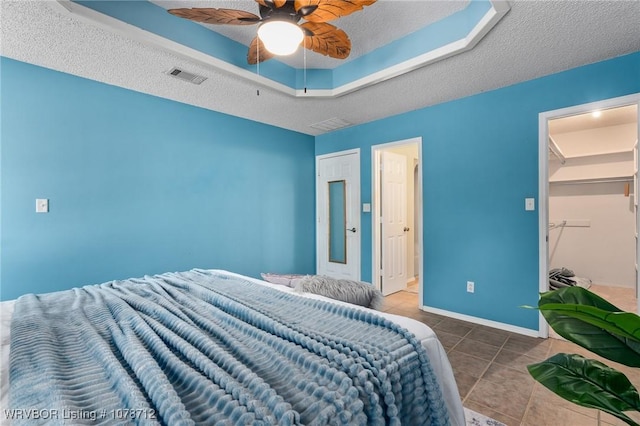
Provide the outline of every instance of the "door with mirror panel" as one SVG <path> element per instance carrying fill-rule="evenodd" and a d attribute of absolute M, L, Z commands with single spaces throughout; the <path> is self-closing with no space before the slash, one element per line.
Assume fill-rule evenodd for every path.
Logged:
<path fill-rule="evenodd" d="M 360 185 L 359 150 L 352 150 L 317 157 L 316 164 L 317 238 L 317 274 L 360 281 L 360 216 L 359 212 L 360 198 Z"/>

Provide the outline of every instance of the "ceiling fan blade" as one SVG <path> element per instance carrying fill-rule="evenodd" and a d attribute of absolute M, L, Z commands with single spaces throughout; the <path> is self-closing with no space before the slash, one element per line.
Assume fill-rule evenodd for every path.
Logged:
<path fill-rule="evenodd" d="M 247 56 L 247 60 L 248 64 L 253 65 L 258 64 L 258 53 L 259 55 L 259 62 L 263 62 L 270 59 L 274 57 L 275 55 L 268 51 L 264 46 L 261 40 L 256 36 L 251 42 Z M 257 51 L 259 46 L 259 52 Z"/>
<path fill-rule="evenodd" d="M 318 53 L 337 59 L 344 59 L 349 56 L 351 48 L 351 43 L 349 38 L 345 32 L 332 25 L 327 23 L 306 22 L 301 25 L 306 34 L 312 33 L 312 35 L 305 35 L 303 42 L 304 47 Z"/>
<path fill-rule="evenodd" d="M 287 0 L 254 0 L 258 3 L 263 6 L 271 8 L 280 8 L 285 5 Z"/>
<path fill-rule="evenodd" d="M 179 17 L 199 22 L 210 24 L 250 25 L 260 22 L 261 18 L 254 14 L 245 11 L 232 9 L 200 8 L 180 8 L 178 9 L 169 9 L 168 12 Z"/>
<path fill-rule="evenodd" d="M 296 11 L 303 11 L 307 8 L 314 6 L 317 7 L 305 16 L 303 13 L 303 18 L 310 22 L 327 22 L 345 16 L 363 9 L 363 7 L 368 6 L 376 2 L 376 0 L 295 0 L 294 7 Z"/>

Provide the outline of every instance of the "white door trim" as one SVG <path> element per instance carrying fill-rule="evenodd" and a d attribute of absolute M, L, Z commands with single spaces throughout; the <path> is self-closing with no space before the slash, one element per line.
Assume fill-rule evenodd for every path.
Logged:
<path fill-rule="evenodd" d="M 362 256 L 361 233 L 361 213 L 360 209 L 361 201 L 361 187 L 360 164 L 360 148 L 347 150 L 319 155 L 316 156 L 315 169 L 316 191 L 316 215 L 315 219 L 316 231 L 316 271 L 320 270 L 320 259 L 318 255 L 323 237 L 321 235 L 322 230 L 319 225 L 320 220 L 319 213 L 319 187 L 318 182 L 320 161 L 325 159 L 356 154 L 358 159 L 355 173 L 357 180 L 353 186 L 353 196 L 357 202 L 358 208 L 353 217 L 353 225 L 357 231 L 355 235 L 358 251 L 354 260 L 357 266 L 356 271 L 356 280 L 361 281 L 361 260 Z"/>
<path fill-rule="evenodd" d="M 422 308 L 424 275 L 423 266 L 424 262 L 423 227 L 423 189 L 422 178 L 423 174 L 422 147 L 422 136 L 408 139 L 375 145 L 371 146 L 371 171 L 372 175 L 371 184 L 372 203 L 371 207 L 372 217 L 372 284 L 381 291 L 381 284 L 379 272 L 381 268 L 380 261 L 380 246 L 379 242 L 381 237 L 379 229 L 379 210 L 380 202 L 378 188 L 380 183 L 377 162 L 378 153 L 382 150 L 394 147 L 411 144 L 417 144 L 418 150 L 418 193 L 421 195 L 415 201 L 418 205 L 418 216 L 414 221 L 414 225 L 418 233 L 419 249 L 419 260 L 418 305 Z"/>
<path fill-rule="evenodd" d="M 638 104 L 638 113 L 640 117 L 640 93 L 598 101 L 540 113 L 539 118 L 539 198 L 538 202 L 539 212 L 539 292 L 548 292 L 548 233 L 549 215 L 548 208 L 549 186 L 548 168 L 549 158 L 548 152 L 549 148 L 548 139 L 548 120 L 560 118 L 584 113 L 599 109 L 607 109 L 635 104 Z M 543 338 L 548 337 L 549 327 L 543 316 L 539 313 L 539 336 Z M 636 262 L 640 265 L 640 253 L 636 249 Z M 640 119 L 638 125 L 638 131 L 640 135 Z"/>

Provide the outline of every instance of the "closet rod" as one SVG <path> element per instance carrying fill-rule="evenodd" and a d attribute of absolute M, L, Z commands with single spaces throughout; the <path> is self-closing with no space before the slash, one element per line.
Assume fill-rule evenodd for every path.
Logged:
<path fill-rule="evenodd" d="M 632 182 L 634 178 L 630 177 L 623 177 L 619 178 L 599 178 L 579 180 L 569 181 L 571 180 L 565 181 L 550 181 L 549 184 L 560 185 L 569 185 L 584 184 L 605 183 L 628 182 Z"/>
<path fill-rule="evenodd" d="M 559 227 L 563 227 L 566 225 L 567 221 L 565 219 L 564 221 L 557 223 L 551 223 L 550 222 L 548 230 L 554 229 Z"/>

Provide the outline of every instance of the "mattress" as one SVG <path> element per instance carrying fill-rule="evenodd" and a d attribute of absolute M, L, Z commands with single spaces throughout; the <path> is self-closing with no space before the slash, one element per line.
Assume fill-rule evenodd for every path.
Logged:
<path fill-rule="evenodd" d="M 445 351 L 434 332 L 426 325 L 410 318 L 381 312 L 375 312 L 411 332 L 426 351 L 430 359 L 431 367 L 439 382 L 448 411 L 452 425 L 465 425 L 464 413 L 452 370 Z M 4 410 L 9 407 L 9 376 L 8 372 L 9 364 L 11 321 L 14 309 L 15 301 L 0 302 L 0 421 L 0 425 L 6 425 L 10 423 Z M 218 271 L 228 274 L 285 292 L 294 293 L 293 289 L 225 271 Z M 346 305 L 345 303 L 306 293 L 299 296 L 315 299 L 323 300 L 338 304 Z M 357 309 L 368 310 L 367 308 L 349 305 Z"/>

